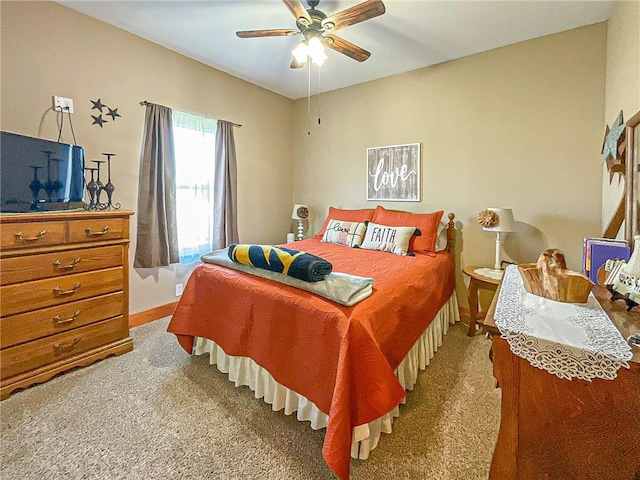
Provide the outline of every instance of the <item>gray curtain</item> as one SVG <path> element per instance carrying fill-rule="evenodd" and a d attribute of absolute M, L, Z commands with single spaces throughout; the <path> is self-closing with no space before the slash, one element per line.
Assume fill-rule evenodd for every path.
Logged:
<path fill-rule="evenodd" d="M 139 174 L 137 221 L 137 240 L 133 267 L 144 268 L 154 268 L 179 262 L 176 210 L 175 161 L 171 108 L 148 103 L 146 107 L 145 125 Z"/>
<path fill-rule="evenodd" d="M 216 138 L 214 193 L 214 204 L 212 246 L 213 250 L 227 247 L 233 243 L 238 243 L 239 239 L 237 227 L 237 177 L 236 156 L 233 127 L 233 123 L 219 119 L 217 123 Z"/>

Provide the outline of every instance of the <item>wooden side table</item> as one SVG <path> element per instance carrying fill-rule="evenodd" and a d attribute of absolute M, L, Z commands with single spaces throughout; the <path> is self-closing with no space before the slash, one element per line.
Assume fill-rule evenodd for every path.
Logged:
<path fill-rule="evenodd" d="M 479 318 L 484 318 L 487 312 L 479 312 L 479 289 L 495 292 L 502 279 L 496 279 L 484 276 L 477 273 L 475 271 L 484 267 L 474 266 L 467 266 L 463 268 L 464 274 L 470 278 L 468 289 L 468 297 L 470 309 L 470 318 L 468 336 L 474 336 L 476 332 L 476 326 Z"/>

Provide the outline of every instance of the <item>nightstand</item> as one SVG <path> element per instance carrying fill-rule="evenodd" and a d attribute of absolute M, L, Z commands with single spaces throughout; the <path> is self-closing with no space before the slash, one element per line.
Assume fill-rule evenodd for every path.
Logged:
<path fill-rule="evenodd" d="M 473 266 L 467 266 L 463 268 L 463 273 L 469 277 L 468 296 L 470 311 L 470 316 L 468 336 L 474 336 L 476 332 L 476 326 L 479 318 L 484 318 L 487 312 L 480 312 L 478 300 L 479 296 L 479 290 L 486 290 L 494 293 L 502 280 L 489 277 L 475 272 L 485 267 Z"/>

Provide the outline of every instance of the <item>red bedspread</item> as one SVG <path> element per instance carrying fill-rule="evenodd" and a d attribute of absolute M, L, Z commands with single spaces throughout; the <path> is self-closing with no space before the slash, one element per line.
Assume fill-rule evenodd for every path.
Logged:
<path fill-rule="evenodd" d="M 305 396 L 329 417 L 322 453 L 330 468 L 341 478 L 349 477 L 351 434 L 354 426 L 365 424 L 385 414 L 401 402 L 405 393 L 394 374 L 396 368 L 454 291 L 454 262 L 450 254 L 442 252 L 432 257 L 421 254 L 409 257 L 324 243 L 315 238 L 289 244 L 289 247 L 315 254 L 331 262 L 334 271 L 374 278 L 373 294 L 355 305 L 347 307 L 299 289 L 216 265 L 204 264 L 195 269 L 189 280 L 168 328 L 187 352 L 191 353 L 195 336 L 208 338 L 219 344 L 228 355 L 249 357 L 271 373 L 277 382 Z"/>

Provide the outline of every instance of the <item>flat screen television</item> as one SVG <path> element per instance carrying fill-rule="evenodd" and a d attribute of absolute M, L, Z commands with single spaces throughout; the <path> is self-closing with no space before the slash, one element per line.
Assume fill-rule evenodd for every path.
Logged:
<path fill-rule="evenodd" d="M 84 147 L 56 142 L 2 131 L 0 135 L 0 213 L 15 213 L 63 210 L 82 208 L 84 203 Z"/>

